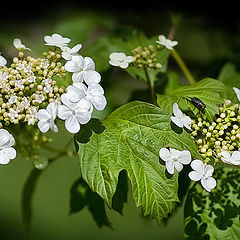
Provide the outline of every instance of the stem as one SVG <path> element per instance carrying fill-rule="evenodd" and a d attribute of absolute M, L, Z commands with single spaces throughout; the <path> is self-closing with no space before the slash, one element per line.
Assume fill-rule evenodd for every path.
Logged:
<path fill-rule="evenodd" d="M 157 106 L 156 97 L 155 91 L 154 82 L 152 82 L 149 76 L 147 69 L 146 68 L 144 69 L 145 75 L 146 76 L 149 86 L 149 87 L 151 94 L 152 99 L 152 103 Z"/>
<path fill-rule="evenodd" d="M 173 57 L 177 63 L 187 79 L 190 84 L 192 84 L 196 83 L 195 79 L 194 78 L 187 67 L 180 55 L 178 54 L 176 50 L 172 50 L 172 52 L 171 52 Z"/>

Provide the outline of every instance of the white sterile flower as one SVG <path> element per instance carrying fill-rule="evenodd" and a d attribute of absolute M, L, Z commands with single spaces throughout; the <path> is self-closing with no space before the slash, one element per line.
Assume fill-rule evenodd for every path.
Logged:
<path fill-rule="evenodd" d="M 239 89 L 235 87 L 233 87 L 233 89 L 236 94 L 239 101 L 240 101 L 240 89 Z"/>
<path fill-rule="evenodd" d="M 62 53 L 63 54 L 61 54 L 64 59 L 68 61 L 72 59 L 72 56 L 74 56 L 78 55 L 78 51 L 82 48 L 82 45 L 80 44 L 75 45 L 73 48 L 65 47 L 61 47 Z"/>
<path fill-rule="evenodd" d="M 176 169 L 179 173 L 183 168 L 183 164 L 185 165 L 190 163 L 191 161 L 191 155 L 189 151 L 185 150 L 181 151 L 171 148 L 167 149 L 168 148 L 161 148 L 159 152 L 159 155 L 162 160 L 166 162 L 166 168 L 169 173 L 172 174 L 174 173 L 174 169 Z"/>
<path fill-rule="evenodd" d="M 83 57 L 79 55 L 80 56 L 72 56 L 72 60 L 67 62 L 65 65 L 65 67 L 66 71 L 71 72 L 73 72 L 72 78 L 73 82 L 81 82 L 85 81 L 85 82 L 87 85 L 93 82 L 94 83 L 99 83 L 101 79 L 101 75 L 97 72 L 95 70 L 95 64 L 91 58 L 89 57 Z"/>
<path fill-rule="evenodd" d="M 198 159 L 191 162 L 191 166 L 193 170 L 189 174 L 189 178 L 193 181 L 201 181 L 202 186 L 209 192 L 214 188 L 216 187 L 216 181 L 212 176 L 214 170 L 213 166 L 209 165 L 204 165 L 204 164 L 200 159 L 199 161 Z"/>
<path fill-rule="evenodd" d="M 181 128 L 185 127 L 190 130 L 191 130 L 190 124 L 191 126 L 192 121 L 190 117 L 183 114 L 181 110 L 179 108 L 177 103 L 174 103 L 173 106 L 173 112 L 174 116 L 171 117 L 171 121 L 176 125 Z"/>
<path fill-rule="evenodd" d="M 56 34 L 52 34 L 52 36 L 45 36 L 44 39 L 45 43 L 46 41 L 45 45 L 52 46 L 61 47 L 59 48 L 66 46 L 67 46 L 67 45 L 71 40 L 69 38 L 65 38 L 60 35 L 55 33 Z"/>
<path fill-rule="evenodd" d="M 91 118 L 91 116 L 93 109 L 92 105 L 84 98 L 83 98 L 77 102 L 73 102 L 69 100 L 69 94 L 67 95 L 66 93 L 61 95 L 61 100 L 63 104 L 58 107 L 58 117 L 63 120 L 65 120 L 65 126 L 67 130 L 71 133 L 77 133 L 80 129 L 80 124 L 86 124 Z"/>
<path fill-rule="evenodd" d="M 2 56 L 1 55 L 0 53 L 0 67 L 2 67 L 6 65 L 7 64 L 7 60 Z"/>
<path fill-rule="evenodd" d="M 129 65 L 129 63 L 133 62 L 133 57 L 131 56 L 126 56 L 126 54 L 122 52 L 114 52 L 109 55 L 110 61 L 109 59 L 109 64 L 113 66 L 118 66 L 124 69 L 128 67 Z"/>
<path fill-rule="evenodd" d="M 39 128 L 42 133 L 45 133 L 50 129 L 55 132 L 58 132 L 58 129 L 55 123 L 54 122 L 57 116 L 58 108 L 58 103 L 56 102 L 50 102 L 46 108 L 47 109 L 40 109 L 38 112 L 37 116 L 39 120 L 38 125 Z"/>
<path fill-rule="evenodd" d="M 232 155 L 231 156 L 230 152 L 226 151 L 222 151 L 221 154 L 222 158 L 221 156 L 221 160 L 225 163 L 235 165 L 239 165 L 240 163 L 240 151 L 233 151 Z"/>
<path fill-rule="evenodd" d="M 15 143 L 15 139 L 13 137 L 8 131 L 4 129 L 0 129 L 0 164 L 8 164 L 10 160 L 14 159 L 16 156 L 16 150 L 12 147 Z"/>
<path fill-rule="evenodd" d="M 169 39 L 168 39 L 163 35 L 159 35 L 157 43 L 164 46 L 170 50 L 173 50 L 173 47 L 177 46 L 178 42 L 177 41 L 173 41 Z"/>
<path fill-rule="evenodd" d="M 85 96 L 84 97 L 87 101 L 93 105 L 97 110 L 103 110 L 105 107 L 107 103 L 107 101 L 104 95 L 104 91 L 102 87 L 99 84 L 95 83 L 90 83 L 87 88 L 83 83 L 75 82 L 77 83 L 73 83 L 73 86 L 83 91 Z"/>
<path fill-rule="evenodd" d="M 17 38 L 16 37 L 13 41 L 13 43 L 14 47 L 20 51 L 24 50 L 28 50 L 31 51 L 31 49 L 26 47 L 26 46 L 22 44 L 21 40 Z"/>

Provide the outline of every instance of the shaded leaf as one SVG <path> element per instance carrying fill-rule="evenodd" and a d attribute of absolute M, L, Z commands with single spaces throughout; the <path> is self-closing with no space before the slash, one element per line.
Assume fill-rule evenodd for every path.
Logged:
<path fill-rule="evenodd" d="M 217 180 L 217 187 L 209 193 L 203 189 L 199 183 L 195 183 L 189 190 L 184 210 L 185 224 L 185 233 L 188 239 L 192 239 L 197 236 L 200 237 L 195 239 L 207 239 L 216 240 L 221 239 L 232 240 L 236 240 L 240 238 L 240 209 L 239 211 L 240 188 L 239 184 L 240 178 L 239 170 L 234 170 L 231 168 L 222 168 L 215 171 L 214 176 Z"/>
<path fill-rule="evenodd" d="M 71 188 L 70 193 L 70 214 L 76 213 L 80 211 L 86 206 L 87 206 L 93 218 L 99 227 L 106 226 L 111 228 L 111 223 L 110 223 L 106 214 L 104 203 L 101 197 L 97 194 L 91 191 L 91 190 L 81 177 L 74 182 L 74 183 Z"/>

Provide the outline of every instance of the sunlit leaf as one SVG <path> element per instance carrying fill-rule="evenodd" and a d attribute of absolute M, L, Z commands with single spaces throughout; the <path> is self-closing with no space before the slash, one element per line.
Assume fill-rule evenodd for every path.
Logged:
<path fill-rule="evenodd" d="M 159 148 L 169 146 L 178 149 L 187 149 L 191 152 L 193 156 L 198 156 L 197 150 L 189 134 L 185 130 L 177 133 L 171 128 L 171 122 L 169 113 L 153 105 L 136 101 L 124 105 L 117 109 L 105 119 L 102 123 L 105 129 L 102 133 L 92 133 L 90 140 L 86 143 L 81 143 L 81 133 L 75 137 L 79 148 L 78 154 L 81 168 L 82 176 L 92 190 L 98 193 L 111 208 L 112 204 L 112 199 L 117 187 L 119 171 L 126 170 L 132 186 L 132 193 L 137 207 L 142 207 L 143 214 L 155 218 L 158 223 L 172 211 L 174 203 L 178 201 L 177 192 L 178 190 L 177 173 L 170 177 L 166 174 L 164 165 L 160 164 L 159 159 Z"/>
<path fill-rule="evenodd" d="M 210 78 L 206 78 L 194 84 L 190 85 L 182 86 L 174 90 L 167 95 L 157 94 L 157 101 L 158 105 L 167 110 L 171 112 L 173 103 L 176 102 L 182 107 L 180 108 L 188 109 L 189 105 L 190 105 L 188 100 L 185 99 L 188 97 L 195 97 L 201 100 L 206 106 L 203 115 L 207 117 L 211 122 L 214 115 L 218 113 L 218 109 L 217 105 L 223 101 L 223 97 L 219 94 L 223 92 L 224 86 L 221 82 Z M 193 104 L 190 108 L 194 108 Z"/>

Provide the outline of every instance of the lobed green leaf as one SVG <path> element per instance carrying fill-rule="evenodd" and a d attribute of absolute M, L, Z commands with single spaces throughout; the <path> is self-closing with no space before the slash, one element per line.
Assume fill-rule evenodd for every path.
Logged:
<path fill-rule="evenodd" d="M 136 101 L 123 105 L 117 109 L 105 119 L 102 123 L 105 128 L 104 132 L 92 132 L 90 139 L 86 144 L 81 141 L 82 131 L 74 137 L 79 150 L 78 153 L 82 176 L 91 189 L 93 191 L 98 193 L 111 208 L 112 204 L 112 199 L 117 187 L 119 173 L 123 170 L 125 170 L 131 183 L 133 197 L 137 206 L 142 208 L 144 216 L 148 215 L 159 223 L 173 210 L 174 203 L 178 201 L 177 190 L 178 192 L 178 174 L 176 173 L 170 177 L 166 174 L 164 165 L 160 164 L 159 159 L 159 148 L 168 146 L 181 150 L 186 149 L 190 151 L 193 156 L 198 156 L 197 149 L 190 136 L 186 131 L 175 132 L 172 127 L 169 113 L 162 109 L 150 104 Z"/>

